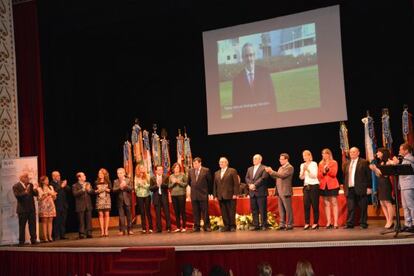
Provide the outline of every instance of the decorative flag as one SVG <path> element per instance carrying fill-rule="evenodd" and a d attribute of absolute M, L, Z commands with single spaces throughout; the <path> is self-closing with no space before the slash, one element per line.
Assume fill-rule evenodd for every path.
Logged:
<path fill-rule="evenodd" d="M 340 147 L 342 154 L 342 167 L 343 169 L 346 163 L 349 158 L 349 145 L 348 132 L 345 122 L 340 122 L 339 136 L 340 138 Z"/>
<path fill-rule="evenodd" d="M 177 143 L 177 163 L 180 164 L 181 172 L 184 172 L 184 138 L 181 134 L 181 130 L 179 128 L 178 132 L 178 136 L 176 137 Z"/>
<path fill-rule="evenodd" d="M 162 164 L 161 159 L 161 150 L 160 139 L 157 133 L 156 132 L 157 128 L 156 124 L 153 125 L 152 142 L 152 157 L 154 169 L 155 167 Z"/>
<path fill-rule="evenodd" d="M 184 164 L 185 172 L 188 173 L 188 172 L 192 167 L 192 154 L 190 144 L 190 139 L 187 135 L 186 129 L 184 127 Z"/>
<path fill-rule="evenodd" d="M 136 164 L 139 165 L 143 164 L 143 141 L 141 128 L 138 123 L 138 120 L 135 120 L 135 124 L 132 128 L 131 142 L 132 142 L 134 158 Z"/>
<path fill-rule="evenodd" d="M 388 108 L 384 108 L 382 112 L 382 119 L 381 117 L 382 123 L 382 141 L 383 147 L 387 148 L 392 154 L 392 143 L 393 141 L 391 133 L 390 125 L 390 121 L 389 112 Z"/>
<path fill-rule="evenodd" d="M 160 140 L 161 144 L 162 164 L 164 170 L 164 174 L 169 175 L 170 169 L 170 161 L 169 146 L 169 142 L 166 137 L 167 135 L 165 129 L 163 129 L 162 132 L 162 139 Z"/>
<path fill-rule="evenodd" d="M 412 114 L 408 112 L 408 106 L 406 105 L 405 104 L 404 109 L 402 116 L 402 129 L 404 141 L 412 146 L 414 146 L 414 136 L 412 120 Z"/>
<path fill-rule="evenodd" d="M 370 164 L 374 162 L 375 162 L 376 142 L 376 140 L 374 128 L 374 122 L 372 118 L 369 114 L 369 111 L 367 111 L 367 115 L 365 118 L 361 118 L 364 125 L 365 148 L 366 158 L 370 163 Z M 374 172 L 372 171 L 371 170 L 372 178 L 372 202 L 374 206 L 378 206 L 377 191 L 377 179 Z"/>
<path fill-rule="evenodd" d="M 129 141 L 125 141 L 124 145 L 123 146 L 123 153 L 124 167 L 126 174 L 128 177 L 132 177 L 133 169 L 132 161 L 131 144 Z"/>
<path fill-rule="evenodd" d="M 144 166 L 146 167 L 147 171 L 147 173 L 151 176 L 153 176 L 152 163 L 151 154 L 151 150 L 149 138 L 149 132 L 146 130 L 144 130 L 143 133 L 143 154 Z"/>

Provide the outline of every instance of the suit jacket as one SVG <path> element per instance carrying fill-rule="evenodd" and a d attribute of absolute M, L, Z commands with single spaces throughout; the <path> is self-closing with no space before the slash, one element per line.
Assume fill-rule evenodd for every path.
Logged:
<path fill-rule="evenodd" d="M 267 172 L 265 171 L 265 167 L 264 165 L 260 165 L 257 170 L 253 178 L 254 166 L 249 167 L 246 174 L 245 180 L 247 185 L 252 184 L 256 185 L 256 189 L 257 190 L 253 191 L 249 189 L 249 193 L 250 197 L 259 196 L 267 196 L 268 194 L 267 179 L 269 176 Z"/>
<path fill-rule="evenodd" d="M 329 190 L 338 189 L 339 187 L 339 183 L 336 176 L 337 176 L 338 166 L 337 162 L 335 160 L 331 160 L 328 164 L 329 171 L 326 174 L 323 162 L 318 165 L 318 179 L 320 183 L 320 190 L 325 190 L 327 186 L 328 191 Z"/>
<path fill-rule="evenodd" d="M 120 183 L 119 179 L 115 179 L 113 187 L 113 191 L 116 196 L 117 205 L 122 207 L 125 203 L 126 206 L 131 206 L 132 198 L 132 186 L 131 182 L 129 178 L 125 178 L 125 181 L 127 186 L 122 191 L 120 188 Z"/>
<path fill-rule="evenodd" d="M 188 184 L 191 188 L 191 200 L 208 200 L 208 198 L 209 190 L 212 185 L 212 179 L 211 174 L 209 169 L 205 167 L 201 167 L 199 175 L 196 181 L 196 178 L 195 169 L 193 168 L 189 170 L 188 179 Z"/>
<path fill-rule="evenodd" d="M 159 193 L 159 189 L 157 185 L 157 181 L 156 176 L 151 177 L 150 180 L 150 185 L 149 189 L 153 192 L 153 197 L 152 195 L 154 205 L 158 205 L 162 203 L 162 200 L 166 200 L 168 203 L 168 176 L 164 175 L 162 175 L 161 194 L 161 196 Z"/>
<path fill-rule="evenodd" d="M 256 116 L 259 112 L 260 115 L 265 114 L 275 114 L 276 112 L 275 90 L 274 89 L 272 80 L 269 72 L 265 67 L 255 66 L 254 73 L 254 79 L 253 86 L 250 85 L 247 76 L 245 68 L 233 79 L 233 106 L 240 106 L 250 104 L 266 103 L 267 104 L 262 106 L 254 108 Z M 240 109 L 238 112 L 234 111 L 233 115 L 237 117 L 239 115 L 243 116 L 247 113 L 252 114 L 250 110 L 246 110 Z"/>
<path fill-rule="evenodd" d="M 35 212 L 34 196 L 38 196 L 38 192 L 33 189 L 33 184 L 29 183 L 29 188 L 27 192 L 26 191 L 22 185 L 22 184 L 23 183 L 19 182 L 15 184 L 14 184 L 12 188 L 15 196 L 17 200 L 17 205 L 16 212 L 17 214 Z"/>
<path fill-rule="evenodd" d="M 275 171 L 270 174 L 271 177 L 276 179 L 276 194 L 280 196 L 290 196 L 293 194 L 292 181 L 294 170 L 293 166 L 289 163 L 288 163 L 283 166 L 280 166 L 277 172 Z"/>
<path fill-rule="evenodd" d="M 369 162 L 366 160 L 362 158 L 358 158 L 358 161 L 356 165 L 354 179 L 354 190 L 357 195 L 367 195 L 367 188 L 371 188 L 372 187 L 371 178 L 371 171 L 369 167 Z M 349 168 L 352 160 L 346 161 L 344 173 L 345 178 L 344 185 L 344 189 L 345 195 L 348 195 L 349 183 Z"/>
<path fill-rule="evenodd" d="M 215 174 L 214 179 L 213 192 L 214 196 L 220 200 L 225 200 L 232 199 L 233 195 L 237 195 L 239 194 L 240 182 L 237 171 L 235 169 L 231 168 L 227 168 L 226 172 L 224 174 L 222 179 L 221 176 L 221 170 L 216 171 Z"/>
<path fill-rule="evenodd" d="M 92 185 L 90 191 L 83 190 L 82 184 L 78 182 L 72 185 L 72 192 L 75 198 L 75 211 L 77 212 L 92 211 L 93 209 L 90 195 L 95 193 L 95 192 L 92 187 Z M 89 182 L 85 182 L 85 183 L 90 185 L 90 183 Z"/>
<path fill-rule="evenodd" d="M 62 181 L 57 182 L 52 180 L 50 183 L 51 187 L 52 186 L 56 193 L 57 193 L 55 202 L 56 210 L 59 211 L 67 210 L 68 208 L 67 196 L 67 192 L 70 191 L 70 187 L 67 185 L 63 188 L 61 187 L 61 183 Z"/>

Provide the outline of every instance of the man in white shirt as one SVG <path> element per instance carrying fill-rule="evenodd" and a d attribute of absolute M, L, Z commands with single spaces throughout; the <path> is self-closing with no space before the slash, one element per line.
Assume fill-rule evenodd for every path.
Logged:
<path fill-rule="evenodd" d="M 349 152 L 351 158 L 345 165 L 344 176 L 345 174 L 344 188 L 345 194 L 347 197 L 347 207 L 348 211 L 347 216 L 347 222 L 345 228 L 348 229 L 354 228 L 354 216 L 356 205 L 358 205 L 361 213 L 360 218 L 360 227 L 365 230 L 368 226 L 367 219 L 368 195 L 372 194 L 371 172 L 368 161 L 360 157 L 359 158 L 360 153 L 358 148 L 352 147 Z"/>

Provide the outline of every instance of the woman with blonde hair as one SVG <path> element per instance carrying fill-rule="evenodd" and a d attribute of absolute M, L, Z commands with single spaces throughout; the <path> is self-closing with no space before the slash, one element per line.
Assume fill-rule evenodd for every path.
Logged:
<path fill-rule="evenodd" d="M 38 188 L 39 210 L 39 215 L 42 225 L 43 239 L 45 242 L 49 242 L 53 241 L 52 236 L 52 226 L 53 220 L 56 216 L 56 210 L 54 201 L 56 198 L 57 193 L 54 190 L 53 186 L 49 185 L 49 178 L 46 176 L 40 176 L 40 187 Z"/>
<path fill-rule="evenodd" d="M 110 214 L 111 204 L 111 199 L 110 192 L 112 187 L 108 171 L 102 167 L 98 172 L 97 179 L 95 183 L 95 193 L 97 194 L 96 203 L 96 209 L 98 210 L 100 227 L 101 231 L 101 237 L 109 237 L 108 231 Z"/>
<path fill-rule="evenodd" d="M 135 190 L 137 198 L 137 201 L 139 208 L 141 216 L 142 233 L 147 233 L 147 219 L 149 227 L 148 233 L 152 233 L 153 226 L 151 214 L 150 210 L 151 206 L 150 185 L 150 178 L 148 174 L 147 175 L 147 170 L 145 166 L 141 165 L 136 167 L 134 183 L 135 183 Z"/>
<path fill-rule="evenodd" d="M 326 227 L 328 230 L 333 228 L 338 229 L 338 205 L 337 198 L 339 191 L 339 183 L 336 176 L 338 171 L 338 164 L 333 158 L 331 150 L 327 148 L 322 150 L 322 159 L 319 163 L 318 170 L 318 178 L 320 182 L 320 193 L 324 200 L 326 218 L 327 222 Z M 331 221 L 331 209 L 332 207 L 334 221 L 332 225 Z"/>
<path fill-rule="evenodd" d="M 310 228 L 314 230 L 319 228 L 319 190 L 318 169 L 318 165 L 313 159 L 311 152 L 308 150 L 304 150 L 302 154 L 303 156 L 304 163 L 301 164 L 300 169 L 300 179 L 304 180 L 303 196 L 305 216 L 305 223 L 304 230 L 308 230 Z M 311 228 L 310 226 L 310 210 L 312 206 L 313 212 L 313 223 Z"/>

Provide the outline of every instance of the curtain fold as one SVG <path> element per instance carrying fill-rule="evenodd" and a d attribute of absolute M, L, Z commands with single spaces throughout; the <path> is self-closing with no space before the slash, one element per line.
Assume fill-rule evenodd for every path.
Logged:
<path fill-rule="evenodd" d="M 40 59 L 39 38 L 36 1 L 27 1 L 13 5 L 13 14 L 15 43 L 17 80 L 18 107 L 19 125 L 20 147 L 20 156 L 38 156 L 38 161 L 39 175 L 44 175 L 46 172 L 45 147 L 43 107 L 43 100 L 41 78 L 41 68 Z"/>

